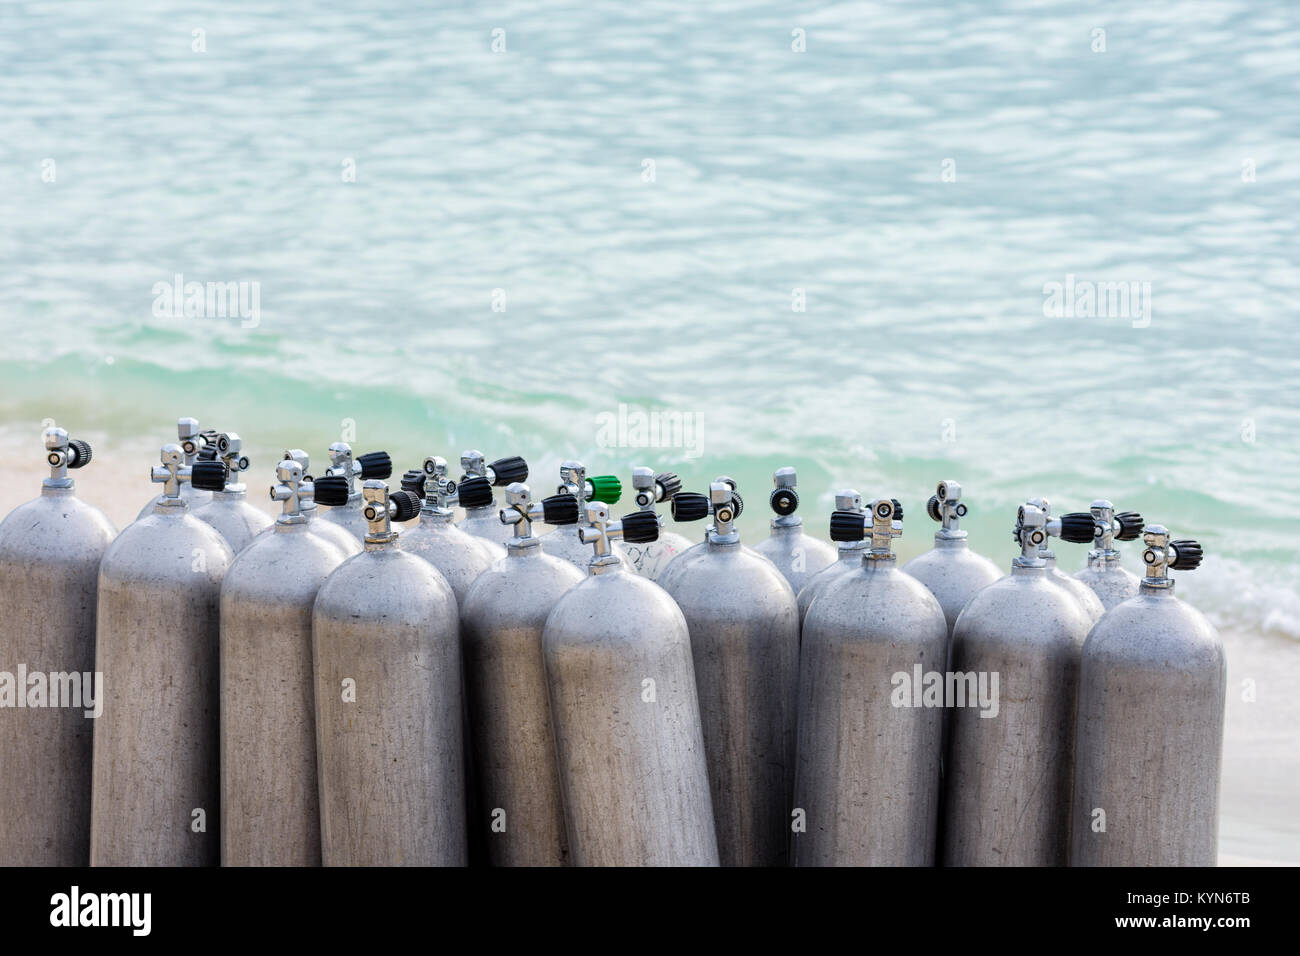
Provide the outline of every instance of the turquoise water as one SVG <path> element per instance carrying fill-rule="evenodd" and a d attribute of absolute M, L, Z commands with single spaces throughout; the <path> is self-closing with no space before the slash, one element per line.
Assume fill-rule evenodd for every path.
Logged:
<path fill-rule="evenodd" d="M 46 417 L 118 439 L 167 438 L 179 413 L 243 434 L 263 482 L 280 447 L 323 448 L 353 430 L 359 450 L 385 446 L 407 468 L 427 454 L 525 454 L 544 488 L 565 456 L 625 475 L 636 463 L 680 470 L 691 488 L 726 472 L 749 494 L 742 532 L 761 535 L 772 468 L 798 465 L 808 523 L 821 530 L 837 486 L 901 498 L 910 510 L 904 557 L 928 547 L 931 530 L 921 506 L 940 477 L 964 482 L 975 546 L 1005 561 L 1016 503 L 1033 494 L 1074 511 L 1101 495 L 1204 542 L 1212 559 L 1179 587 L 1229 631 L 1261 643 L 1261 667 L 1293 675 L 1300 630 L 1293 481 L 1300 468 L 1300 277 L 1295 210 L 1300 207 L 1300 9 L 1286 2 L 1070 5 L 1066 3 L 607 5 L 524 3 L 440 5 L 436 11 L 367 0 L 336 11 L 307 4 L 21 3 L 0 17 L 0 423 L 35 427 Z M 185 281 L 258 283 L 258 318 L 155 316 L 155 287 Z M 1049 284 L 1114 282 L 1150 289 L 1149 304 L 1095 317 L 1045 315 Z M 667 449 L 601 430 L 620 408 L 674 414 L 697 430 Z M 1294 810 L 1295 754 L 1274 789 Z M 1062 566 L 1078 567 L 1084 555 L 1062 544 Z M 1294 727 L 1293 710 L 1268 726 Z"/>

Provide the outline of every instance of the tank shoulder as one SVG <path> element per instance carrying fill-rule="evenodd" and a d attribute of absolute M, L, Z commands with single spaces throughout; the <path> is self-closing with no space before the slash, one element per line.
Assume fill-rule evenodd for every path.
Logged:
<path fill-rule="evenodd" d="M 1126 663 L 1168 670 L 1196 670 L 1225 660 L 1224 646 L 1218 631 L 1207 617 L 1182 599 L 1172 596 L 1154 596 L 1141 593 L 1111 608 L 1092 628 L 1084 645 L 1085 658 L 1094 661 L 1123 659 Z"/>
<path fill-rule="evenodd" d="M 0 523 L 0 555 L 18 554 L 25 560 L 54 559 L 61 555 L 71 558 L 93 551 L 103 552 L 118 533 L 116 528 L 99 508 L 73 496 L 59 497 L 40 496 L 14 508 Z"/>
<path fill-rule="evenodd" d="M 958 616 L 953 629 L 953 644 L 976 642 L 986 646 L 993 645 L 1021 646 L 1027 643 L 1039 643 L 1046 639 L 1044 635 L 1066 639 L 1072 644 L 1081 645 L 1091 625 L 1089 618 L 1071 594 L 1044 576 L 1031 576 L 1006 575 L 976 592 Z"/>
<path fill-rule="evenodd" d="M 148 515 L 123 529 L 108 547 L 101 564 L 101 575 L 123 580 L 148 580 L 156 578 L 159 573 L 173 573 L 178 565 L 187 566 L 196 573 L 204 573 L 219 581 L 234 558 L 234 552 L 215 528 L 187 512 L 173 516 Z"/>
<path fill-rule="evenodd" d="M 324 613 L 334 617 L 353 617 L 356 607 L 363 605 L 392 607 L 394 614 L 411 618 L 432 617 L 449 610 L 454 617 L 459 617 L 459 609 L 454 592 L 446 577 L 426 560 L 395 546 L 373 551 L 363 551 L 344 560 L 328 577 L 318 593 L 315 608 L 317 614 Z"/>

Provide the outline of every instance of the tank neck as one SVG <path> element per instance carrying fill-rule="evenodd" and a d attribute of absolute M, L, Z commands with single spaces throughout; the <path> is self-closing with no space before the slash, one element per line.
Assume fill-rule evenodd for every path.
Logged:
<path fill-rule="evenodd" d="M 802 518 L 798 515 L 789 515 L 773 518 L 770 523 L 772 536 L 791 536 L 800 533 L 802 529 Z"/>
<path fill-rule="evenodd" d="M 891 551 L 877 551 L 869 549 L 862 553 L 862 563 L 865 568 L 873 570 L 880 570 L 894 567 L 897 562 L 897 556 Z"/>
<path fill-rule="evenodd" d="M 740 548 L 740 541 L 738 533 L 733 532 L 731 535 L 718 535 L 710 531 L 706 536 L 706 540 L 709 551 L 734 551 Z"/>
<path fill-rule="evenodd" d="M 1014 559 L 1011 566 L 1011 575 L 1016 576 L 1045 577 L 1049 568 L 1044 564 L 1040 565 L 1030 565 L 1018 563 Z"/>
<path fill-rule="evenodd" d="M 864 541 L 846 542 L 839 542 L 838 547 L 838 561 L 854 561 L 859 560 L 864 553 L 869 550 L 869 541 L 863 540 Z"/>
<path fill-rule="evenodd" d="M 477 517 L 487 515 L 496 510 L 495 503 L 485 505 L 470 507 L 464 509 L 467 516 L 472 517 Z"/>
<path fill-rule="evenodd" d="M 241 483 L 240 484 L 228 485 L 222 490 L 213 492 L 214 500 L 236 501 L 247 498 L 247 489 L 245 484 Z"/>
<path fill-rule="evenodd" d="M 935 549 L 942 550 L 968 550 L 969 546 L 966 531 L 952 532 L 941 531 L 935 533 L 934 540 Z"/>
<path fill-rule="evenodd" d="M 454 513 L 449 509 L 434 508 L 421 509 L 419 525 L 432 525 L 437 526 L 450 525 L 453 523 Z"/>
<path fill-rule="evenodd" d="M 51 479 L 44 479 L 41 491 L 41 496 L 58 498 L 75 497 L 75 487 L 70 478 L 66 480 L 68 484 L 51 484 Z"/>
<path fill-rule="evenodd" d="M 507 542 L 507 553 L 509 557 L 519 559 L 535 557 L 542 553 L 539 539 L 530 536 L 525 538 L 513 537 Z"/>
<path fill-rule="evenodd" d="M 622 573 L 623 569 L 622 563 L 617 556 L 611 553 L 606 555 L 599 559 L 595 560 L 588 564 L 588 571 L 590 575 L 604 575 Z"/>
<path fill-rule="evenodd" d="M 189 505 L 186 499 L 181 497 L 174 497 L 162 496 L 155 501 L 153 513 L 158 514 L 182 514 L 189 511 Z"/>
<path fill-rule="evenodd" d="M 304 534 L 309 532 L 306 520 L 280 520 L 287 516 L 280 516 L 273 525 L 275 533 L 280 534 Z M 302 517 L 297 515 L 288 517 L 298 518 Z"/>
<path fill-rule="evenodd" d="M 382 552 L 397 548 L 396 547 L 398 533 L 394 530 L 384 535 L 374 537 L 367 535 L 364 541 L 364 551 L 369 552 Z"/>
<path fill-rule="evenodd" d="M 1088 556 L 1088 568 L 1093 569 L 1107 571 L 1115 570 L 1121 568 L 1121 557 L 1118 551 L 1112 550 L 1091 550 Z"/>
<path fill-rule="evenodd" d="M 1174 597 L 1175 581 L 1167 576 L 1162 578 L 1142 578 L 1139 587 L 1140 593 L 1147 595 L 1162 597 Z"/>

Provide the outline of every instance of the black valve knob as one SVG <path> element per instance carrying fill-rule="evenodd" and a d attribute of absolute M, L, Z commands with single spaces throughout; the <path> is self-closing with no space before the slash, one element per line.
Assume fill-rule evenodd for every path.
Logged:
<path fill-rule="evenodd" d="M 314 481 L 314 500 L 317 504 L 335 507 L 347 505 L 349 499 L 348 480 L 345 476 L 324 476 Z"/>
<path fill-rule="evenodd" d="M 92 449 L 89 443 L 78 439 L 69 439 L 67 468 L 72 469 L 79 469 L 91 462 L 93 456 Z"/>
<path fill-rule="evenodd" d="M 218 451 L 215 441 L 203 445 L 197 452 L 197 460 L 202 461 L 212 461 L 217 459 Z"/>
<path fill-rule="evenodd" d="M 1095 521 L 1090 513 L 1070 513 L 1061 516 L 1060 521 L 1061 527 L 1060 538 L 1065 541 L 1073 543 L 1089 543 L 1094 539 Z"/>
<path fill-rule="evenodd" d="M 860 542 L 866 537 L 866 526 L 863 515 L 857 512 L 849 511 L 836 511 L 831 514 L 830 525 L 830 539 L 837 542 Z"/>
<path fill-rule="evenodd" d="M 937 495 L 933 495 L 929 499 L 926 507 L 927 513 L 931 519 L 937 522 L 941 522 L 942 518 L 940 502 Z"/>
<path fill-rule="evenodd" d="M 479 476 L 464 476 L 459 486 L 459 503 L 464 508 L 482 507 L 493 503 L 493 495 L 492 486 L 486 477 Z"/>
<path fill-rule="evenodd" d="M 628 543 L 648 543 L 656 541 L 659 535 L 659 524 L 657 515 L 649 512 L 633 512 L 622 517 L 621 522 L 623 533 L 623 540 Z"/>
<path fill-rule="evenodd" d="M 799 505 L 799 498 L 797 492 L 791 488 L 778 488 L 772 492 L 769 499 L 772 510 L 779 516 L 783 517 L 793 514 Z"/>
<path fill-rule="evenodd" d="M 1175 570 L 1194 570 L 1201 564 L 1204 555 L 1200 543 L 1191 539 L 1183 539 L 1170 542 L 1176 553 L 1176 559 L 1168 565 Z"/>
<path fill-rule="evenodd" d="M 710 501 L 707 495 L 691 492 L 679 492 L 671 498 L 670 509 L 674 521 L 685 522 L 700 520 L 708 516 L 710 509 Z"/>
<path fill-rule="evenodd" d="M 419 515 L 421 507 L 420 498 L 411 491 L 399 490 L 390 493 L 390 501 L 394 506 L 392 520 L 398 522 L 403 522 L 411 520 Z"/>
<path fill-rule="evenodd" d="M 683 484 L 677 474 L 669 472 L 656 474 L 654 481 L 662 490 L 661 500 L 666 500 L 674 498 L 681 490 Z"/>
<path fill-rule="evenodd" d="M 521 456 L 510 456 L 493 461 L 489 466 L 494 476 L 493 484 L 499 487 L 504 486 L 517 482 L 525 482 L 529 474 L 528 464 Z"/>
<path fill-rule="evenodd" d="M 199 460 L 193 464 L 191 472 L 191 485 L 196 489 L 210 491 L 222 491 L 225 487 L 228 471 L 226 464 L 218 460 Z"/>
<path fill-rule="evenodd" d="M 420 499 L 424 499 L 425 472 L 421 469 L 409 469 L 403 473 L 401 480 L 401 489 L 416 494 Z"/>
<path fill-rule="evenodd" d="M 360 476 L 363 480 L 379 479 L 384 480 L 388 479 L 392 473 L 392 462 L 388 453 L 384 451 L 378 451 L 361 455 L 357 460 L 361 467 Z"/>
<path fill-rule="evenodd" d="M 542 502 L 544 523 L 555 525 L 569 525 L 578 523 L 579 515 L 577 498 L 573 494 L 563 493 L 544 498 Z"/>
<path fill-rule="evenodd" d="M 1135 540 L 1141 536 L 1144 526 L 1144 521 L 1142 515 L 1136 512 L 1121 512 L 1114 516 L 1120 527 L 1115 535 L 1116 540 L 1124 541 Z"/>
<path fill-rule="evenodd" d="M 902 506 L 898 499 L 894 498 L 890 498 L 893 509 L 893 513 L 892 520 L 902 521 L 904 515 Z"/>

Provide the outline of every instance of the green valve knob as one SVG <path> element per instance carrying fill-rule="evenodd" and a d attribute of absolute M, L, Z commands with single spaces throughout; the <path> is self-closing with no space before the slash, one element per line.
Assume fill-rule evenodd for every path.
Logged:
<path fill-rule="evenodd" d="M 611 504 L 617 503 L 621 497 L 622 487 L 620 479 L 615 475 L 592 476 L 588 479 L 591 489 L 590 500 Z"/>

